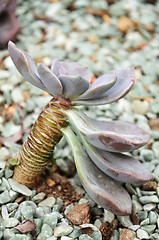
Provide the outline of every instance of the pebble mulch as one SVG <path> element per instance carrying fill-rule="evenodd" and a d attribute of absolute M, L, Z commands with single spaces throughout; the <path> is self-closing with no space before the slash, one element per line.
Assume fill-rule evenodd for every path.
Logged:
<path fill-rule="evenodd" d="M 42 240 L 103 240 L 131 240 L 150 239 L 155 240 L 159 239 L 159 69 L 159 0 L 122 0 L 118 1 L 94 0 L 53 0 L 47 1 L 37 0 L 19 1 L 16 13 L 22 27 L 16 38 L 16 45 L 26 51 L 38 62 L 42 61 L 49 67 L 53 58 L 57 57 L 61 60 L 77 61 L 89 68 L 95 77 L 110 70 L 132 66 L 136 67 L 136 83 L 129 95 L 116 103 L 95 107 L 79 107 L 92 118 L 110 120 L 118 119 L 132 122 L 153 135 L 150 143 L 140 149 L 133 152 L 136 157 L 151 170 L 155 177 L 154 181 L 143 185 L 124 185 L 132 197 L 133 211 L 131 216 L 121 217 L 113 214 L 96 205 L 83 190 L 77 175 L 69 180 L 77 192 L 84 195 L 77 203 L 75 211 L 72 210 L 73 205 L 68 205 L 63 213 L 63 201 L 59 198 L 47 197 L 44 192 L 37 193 L 16 182 L 11 178 L 13 173 L 12 169 L 6 167 L 6 161 L 10 155 L 16 154 L 42 108 L 50 100 L 50 96 L 26 82 L 18 73 L 10 59 L 6 48 L 0 50 L 0 158 L 0 206 L 1 210 L 0 227 L 0 239 L 9 240 L 29 240 L 33 239 Z M 71 171 L 69 167 L 73 162 L 71 151 L 63 139 L 56 148 L 54 157 L 58 166 L 69 176 Z M 80 215 L 72 216 L 73 212 L 79 215 L 81 204 L 85 205 L 84 220 Z"/>

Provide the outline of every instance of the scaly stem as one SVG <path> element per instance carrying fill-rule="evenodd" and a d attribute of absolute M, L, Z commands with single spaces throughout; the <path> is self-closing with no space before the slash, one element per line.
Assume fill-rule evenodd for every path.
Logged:
<path fill-rule="evenodd" d="M 29 187 L 29 188 L 33 187 L 37 179 L 41 174 L 44 170 L 54 150 L 55 145 L 61 140 L 62 134 L 60 129 L 68 125 L 67 117 L 66 116 L 65 111 L 71 108 L 70 102 L 65 99 L 60 97 L 56 99 L 52 98 L 50 101 L 41 112 L 32 129 L 27 140 L 22 146 L 18 154 L 17 158 L 20 164 L 16 166 L 14 170 L 14 174 L 13 178 L 19 182 Z"/>

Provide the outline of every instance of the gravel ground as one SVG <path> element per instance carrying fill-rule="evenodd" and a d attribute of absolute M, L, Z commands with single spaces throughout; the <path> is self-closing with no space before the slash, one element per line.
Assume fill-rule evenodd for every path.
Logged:
<path fill-rule="evenodd" d="M 129 0 L 114 1 L 98 0 L 52 0 L 48 1 L 36 0 L 19 0 L 16 14 L 22 26 L 21 30 L 16 37 L 16 43 L 18 47 L 29 52 L 36 62 L 42 61 L 49 67 L 53 58 L 57 57 L 61 60 L 67 60 L 77 61 L 83 65 L 87 65 L 95 76 L 102 74 L 110 70 L 132 66 L 136 66 L 136 83 L 128 96 L 113 104 L 95 107 L 79 107 L 92 118 L 110 120 L 118 119 L 132 122 L 153 135 L 150 143 L 133 153 L 155 176 L 154 181 L 143 185 L 125 185 L 132 198 L 133 215 L 124 217 L 116 216 L 96 205 L 85 193 L 76 174 L 70 181 L 78 193 L 83 194 L 77 205 L 85 204 L 85 219 L 75 224 L 72 219 L 71 210 L 73 205 L 69 204 L 63 212 L 63 201 L 59 198 L 49 197 L 43 192 L 37 193 L 35 190 L 31 190 L 11 179 L 13 173 L 12 169 L 6 167 L 6 161 L 10 155 L 16 154 L 22 143 L 26 138 L 31 127 L 41 110 L 51 98 L 50 96 L 26 82 L 19 74 L 8 55 L 7 48 L 0 50 L 0 132 L 0 204 L 1 208 L 0 229 L 0 239 L 9 240 L 29 240 L 33 239 L 42 240 L 70 240 L 74 239 L 85 240 L 103 240 L 150 239 L 154 240 L 159 239 L 159 71 L 159 1 Z M 54 157 L 58 166 L 69 176 L 71 174 L 69 166 L 74 162 L 70 149 L 63 139 L 56 148 Z"/>

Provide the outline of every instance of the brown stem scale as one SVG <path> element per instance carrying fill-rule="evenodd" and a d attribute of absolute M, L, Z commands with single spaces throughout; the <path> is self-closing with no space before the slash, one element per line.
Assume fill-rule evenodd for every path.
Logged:
<path fill-rule="evenodd" d="M 71 105 L 69 101 L 61 97 L 56 99 L 52 98 L 42 111 L 34 124 L 32 129 L 27 140 L 25 141 L 20 150 L 17 157 L 20 164 L 16 166 L 14 170 L 14 174 L 13 178 L 19 182 L 29 187 L 30 188 L 34 186 L 37 179 L 41 174 L 44 170 L 54 150 L 55 145 L 59 142 L 62 136 L 60 129 L 67 126 L 68 122 L 66 117 L 65 110 L 71 109 Z"/>

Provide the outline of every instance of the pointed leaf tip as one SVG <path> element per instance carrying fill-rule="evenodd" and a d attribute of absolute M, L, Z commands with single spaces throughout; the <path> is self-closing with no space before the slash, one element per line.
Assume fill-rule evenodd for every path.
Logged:
<path fill-rule="evenodd" d="M 74 125 L 77 125 L 77 127 L 82 134 L 89 143 L 98 148 L 101 149 L 111 152 L 127 152 L 132 151 L 144 145 L 150 140 L 151 136 L 143 130 L 134 124 L 128 122 L 120 121 L 105 121 L 95 120 L 90 118 L 85 114 L 79 111 L 77 112 L 69 111 L 68 114 L 69 118 L 70 118 Z"/>
<path fill-rule="evenodd" d="M 37 68 L 36 67 L 35 63 L 31 57 L 26 52 L 21 50 L 11 41 L 9 41 L 8 46 L 8 50 L 11 58 L 16 67 L 22 76 L 29 82 L 35 86 L 45 91 L 47 91 L 46 87 L 45 87 L 41 81 L 41 80 L 38 76 Z"/>
<path fill-rule="evenodd" d="M 117 182 L 111 178 L 106 175 L 101 171 L 97 168 L 88 156 L 80 143 L 77 139 L 77 138 L 70 128 L 69 127 L 67 128 L 61 129 L 63 133 L 71 147 L 72 148 L 78 173 L 82 183 L 85 189 L 93 200 L 99 204 L 99 205 L 116 214 L 121 215 L 127 215 L 131 214 L 131 199 L 129 195 L 125 189 Z"/>
<path fill-rule="evenodd" d="M 75 100 L 72 102 L 73 104 L 82 105 L 101 105 L 110 103 L 118 100 L 123 97 L 129 92 L 135 81 L 135 69 L 133 68 L 126 68 L 128 69 L 118 70 L 114 70 L 107 73 L 107 74 L 117 77 L 116 83 L 107 91 L 99 96 L 99 98 L 85 99 L 79 99 Z"/>

